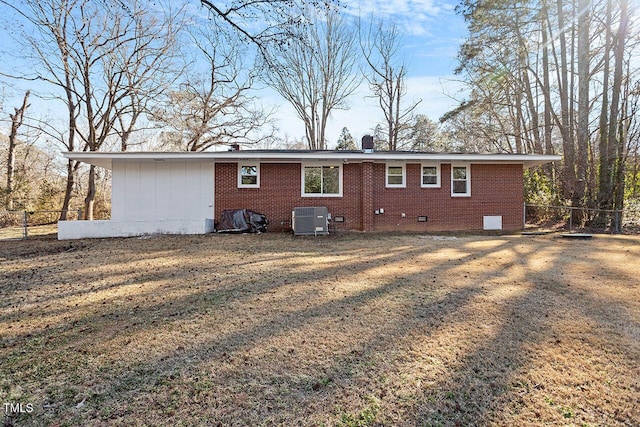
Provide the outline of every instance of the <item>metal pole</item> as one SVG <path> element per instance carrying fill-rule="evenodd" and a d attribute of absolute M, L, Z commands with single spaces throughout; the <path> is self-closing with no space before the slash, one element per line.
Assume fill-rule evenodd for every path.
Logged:
<path fill-rule="evenodd" d="M 28 237 L 28 214 L 26 210 L 24 211 L 23 212 L 23 240 L 26 240 Z"/>
<path fill-rule="evenodd" d="M 573 230 L 572 229 L 572 223 L 573 211 L 573 207 L 570 207 L 569 210 L 570 210 L 569 227 L 569 231 Z"/>

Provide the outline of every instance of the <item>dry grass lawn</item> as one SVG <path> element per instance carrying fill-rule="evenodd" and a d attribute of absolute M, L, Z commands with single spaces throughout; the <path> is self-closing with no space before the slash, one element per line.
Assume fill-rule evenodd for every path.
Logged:
<path fill-rule="evenodd" d="M 37 226 L 29 226 L 27 229 L 27 234 L 28 238 L 38 237 L 39 238 L 55 238 L 57 234 L 57 227 L 56 223 L 51 225 Z M 19 240 L 23 238 L 24 234 L 24 228 L 20 226 L 10 227 L 0 228 L 0 240 Z"/>
<path fill-rule="evenodd" d="M 350 426 L 567 425 L 586 426 L 639 425 L 640 416 L 640 237 L 636 236 L 597 236 L 590 240 L 569 240 L 554 236 L 496 236 L 344 235 L 321 238 L 295 238 L 289 234 L 221 235 L 92 240 L 65 242 L 50 240 L 0 241 L 0 403 L 33 405 L 30 413 L 4 415 L 6 425 L 104 426 L 109 425 L 269 425 Z"/>

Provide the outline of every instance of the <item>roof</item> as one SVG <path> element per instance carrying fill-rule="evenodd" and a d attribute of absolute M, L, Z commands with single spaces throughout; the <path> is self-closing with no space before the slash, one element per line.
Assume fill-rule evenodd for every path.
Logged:
<path fill-rule="evenodd" d="M 112 170 L 113 161 L 138 162 L 160 162 L 211 161 L 221 163 L 243 161 L 255 161 L 273 163 L 321 162 L 326 161 L 345 163 L 378 162 L 395 162 L 416 163 L 425 162 L 454 163 L 458 162 L 496 164 L 522 164 L 525 168 L 562 160 L 560 155 L 515 154 L 442 153 L 405 151 L 393 151 L 327 150 L 323 151 L 313 150 L 240 150 L 236 151 L 189 152 L 67 152 L 62 154 L 67 158 Z"/>

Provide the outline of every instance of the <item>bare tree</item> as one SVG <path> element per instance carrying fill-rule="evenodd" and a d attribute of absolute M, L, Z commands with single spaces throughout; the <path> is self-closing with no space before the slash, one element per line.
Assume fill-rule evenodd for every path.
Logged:
<path fill-rule="evenodd" d="M 226 39 L 212 28 L 190 31 L 191 41 L 196 47 L 196 59 L 194 63 L 202 64 L 200 68 L 188 73 L 177 89 L 168 93 L 165 102 L 154 110 L 154 117 L 157 122 L 170 130 L 164 132 L 164 145 L 176 149 L 191 151 L 204 151 L 216 145 L 263 142 L 273 136 L 273 130 L 270 124 L 271 113 L 258 105 L 255 97 L 249 95 L 256 77 L 256 71 L 247 72 L 242 61 L 243 53 L 238 44 Z"/>
<path fill-rule="evenodd" d="M 640 200 L 640 81 L 635 81 L 628 89 L 629 94 L 628 98 L 627 115 L 627 121 L 628 125 L 626 131 L 628 139 L 628 145 L 627 154 L 628 158 L 627 169 L 627 174 L 629 178 L 629 183 L 627 191 L 631 199 Z"/>
<path fill-rule="evenodd" d="M 52 150 L 37 140 L 43 136 L 39 132 L 35 132 L 29 128 L 33 119 L 25 115 L 23 124 L 20 128 L 19 141 L 13 148 L 13 177 L 10 196 L 11 206 L 4 206 L 4 199 L 1 204 L 2 208 L 34 211 L 58 209 L 64 187 L 64 177 L 60 173 L 57 150 Z M 0 154 L 5 161 L 7 160 L 9 148 L 8 137 L 0 136 Z M 48 213 L 30 214 L 30 220 L 41 221 L 50 221 L 54 218 Z"/>
<path fill-rule="evenodd" d="M 79 104 L 84 108 L 84 127 L 78 134 L 90 151 L 97 151 L 113 136 L 120 125 L 122 147 L 126 150 L 126 142 L 144 106 L 141 100 L 157 95 L 163 84 L 148 83 L 156 81 L 158 74 L 167 72 L 166 66 L 174 41 L 172 19 L 160 21 L 141 4 L 134 0 L 125 12 L 104 14 L 102 10 L 90 8 L 88 2 L 78 9 L 84 23 L 76 31 L 79 37 L 75 40 L 79 48 L 72 51 L 80 78 L 76 83 Z M 85 200 L 85 219 L 92 219 L 96 193 L 95 167 L 91 166 L 88 180 L 87 193 Z M 130 118 L 125 126 L 124 116 Z"/>
<path fill-rule="evenodd" d="M 310 5 L 320 11 L 340 5 L 340 0 L 316 0 L 311 2 L 304 0 L 237 0 L 232 2 L 205 0 L 200 0 L 201 4 L 208 9 L 217 31 L 228 29 L 234 34 L 258 47 L 261 53 L 267 54 L 268 50 L 274 47 L 287 45 L 292 39 L 298 39 L 306 30 L 309 22 L 304 16 Z"/>
<path fill-rule="evenodd" d="M 18 143 L 18 130 L 23 124 L 26 110 L 29 106 L 28 99 L 30 95 L 30 91 L 26 91 L 22 104 L 19 108 L 15 108 L 14 114 L 10 114 L 11 126 L 8 143 L 7 168 L 6 206 L 8 210 L 13 210 L 14 206 L 13 192 L 13 188 L 15 169 L 15 149 Z"/>
<path fill-rule="evenodd" d="M 547 154 L 554 154 L 554 149 L 552 141 L 553 133 L 553 122 L 552 118 L 553 112 L 553 107 L 549 88 L 551 87 L 549 48 L 549 34 L 548 29 L 549 11 L 548 0 L 543 0 L 538 17 L 540 24 L 541 42 L 542 46 L 540 47 L 542 58 L 542 77 L 539 85 L 541 88 L 543 99 L 544 99 L 543 106 L 544 111 L 543 116 L 544 152 Z M 553 172 L 552 165 L 550 164 L 544 167 L 548 176 L 551 176 Z"/>
<path fill-rule="evenodd" d="M 121 151 L 125 151 L 130 147 L 132 134 L 140 129 L 140 119 L 150 113 L 160 97 L 165 93 L 184 71 L 184 67 L 178 67 L 175 62 L 180 43 L 177 36 L 182 30 L 185 22 L 182 9 L 175 10 L 169 9 L 163 10 L 163 15 L 147 14 L 142 7 L 135 11 L 131 28 L 131 40 L 118 46 L 111 54 L 109 67 L 122 72 L 124 76 L 122 84 L 126 91 L 116 114 L 117 122 L 113 128 L 118 136 Z"/>
<path fill-rule="evenodd" d="M 638 68 L 633 58 L 638 56 L 638 28 L 633 28 L 639 10 L 629 0 L 609 0 L 598 2 L 579 0 L 506 1 L 502 0 L 462 0 L 459 8 L 469 25 L 469 37 L 460 50 L 458 71 L 468 72 L 469 101 L 447 115 L 447 119 L 459 119 L 455 125 L 457 134 L 466 134 L 471 144 L 484 138 L 487 146 L 510 150 L 513 140 L 515 152 L 562 152 L 564 156 L 558 186 L 559 194 L 574 206 L 599 207 L 606 210 L 617 209 L 622 206 L 625 173 L 624 168 L 628 151 L 632 88 L 638 79 Z M 549 177 L 555 177 L 554 170 L 550 167 L 544 169 Z M 578 221 L 588 218 L 573 218 Z"/>
<path fill-rule="evenodd" d="M 173 33 L 176 14 L 161 15 L 158 9 L 149 10 L 137 0 L 125 2 L 106 0 L 99 2 L 88 0 L 53 0 L 46 2 L 27 0 L 19 7 L 0 1 L 14 8 L 27 21 L 29 30 L 20 34 L 20 39 L 34 63 L 32 74 L 24 74 L 23 78 L 40 80 L 51 84 L 54 89 L 52 97 L 64 103 L 68 112 L 68 128 L 62 140 L 66 150 L 98 151 L 104 144 L 120 135 L 122 147 L 126 149 L 126 142 L 143 110 L 143 99 L 157 95 L 160 85 L 151 82 L 168 71 L 167 65 L 171 60 L 171 50 L 175 40 Z M 79 164 L 70 160 L 67 167 L 67 183 L 61 218 L 65 220 Z M 85 219 L 92 219 L 96 188 L 95 183 L 95 168 L 90 167 L 85 204 Z"/>
<path fill-rule="evenodd" d="M 577 55 L 578 89 L 576 135 L 577 146 L 576 155 L 576 176 L 577 180 L 576 191 L 576 199 L 584 203 L 588 180 L 588 166 L 590 123 L 589 112 L 590 114 L 589 79 L 591 70 L 590 63 L 590 36 L 589 32 L 590 10 L 590 0 L 578 0 L 578 6 L 577 29 Z"/>
<path fill-rule="evenodd" d="M 309 149 L 326 149 L 326 128 L 331 112 L 337 109 L 345 108 L 348 97 L 355 91 L 359 83 L 359 77 L 355 71 L 357 59 L 354 33 L 337 8 L 328 7 L 319 12 L 309 12 L 313 25 L 309 26 L 303 38 L 291 40 L 289 46 L 282 48 L 274 48 L 269 51 L 265 62 L 266 72 L 264 78 L 265 82 L 284 97 L 293 107 L 305 126 L 305 134 Z"/>
<path fill-rule="evenodd" d="M 606 161 L 612 165 L 611 186 L 607 185 L 605 194 L 601 201 L 608 196 L 609 201 L 607 205 L 617 210 L 622 210 L 624 201 L 624 163 L 626 135 L 624 114 L 620 113 L 624 111 L 624 79 L 625 45 L 627 41 L 629 20 L 628 10 L 629 4 L 628 0 L 620 0 L 618 3 L 620 7 L 620 19 L 618 28 L 615 35 L 614 62 L 614 68 L 608 136 L 609 141 L 607 153 L 601 153 L 601 157 L 606 157 Z"/>
<path fill-rule="evenodd" d="M 364 73 L 366 79 L 379 104 L 384 116 L 387 132 L 388 150 L 396 150 L 409 143 L 404 136 L 405 131 L 409 131 L 414 111 L 422 100 L 413 100 L 408 105 L 404 105 L 404 99 L 407 92 L 406 82 L 407 70 L 406 66 L 399 57 L 402 44 L 401 35 L 395 23 L 386 23 L 381 20 L 374 24 L 372 19 L 369 26 L 365 32 L 359 24 L 359 38 L 361 48 L 368 66 L 368 72 Z"/>
<path fill-rule="evenodd" d="M 33 69 L 40 69 L 40 73 L 35 74 L 31 73 L 21 76 L 29 80 L 42 80 L 62 90 L 64 95 L 53 95 L 52 97 L 61 101 L 67 108 L 67 120 L 68 132 L 59 134 L 59 141 L 67 151 L 74 151 L 76 147 L 76 123 L 80 111 L 75 99 L 73 80 L 73 65 L 69 52 L 69 41 L 66 30 L 71 19 L 69 9 L 75 5 L 75 1 L 62 0 L 51 4 L 29 1 L 18 7 L 14 4 L 4 0 L 0 2 L 14 9 L 26 22 L 25 28 L 33 28 L 36 32 L 23 31 L 19 33 L 16 40 L 25 50 L 25 56 L 32 61 Z M 60 220 L 65 220 L 75 182 L 74 177 L 80 163 L 69 160 L 67 164 L 67 176 L 65 193 Z"/>

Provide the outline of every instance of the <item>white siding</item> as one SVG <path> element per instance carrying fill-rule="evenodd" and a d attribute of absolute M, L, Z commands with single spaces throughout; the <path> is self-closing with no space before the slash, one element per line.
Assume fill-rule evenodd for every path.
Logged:
<path fill-rule="evenodd" d="M 129 162 L 113 161 L 112 194 L 112 221 L 157 221 L 180 220 L 202 220 L 213 217 L 214 189 L 214 164 L 210 162 Z"/>

